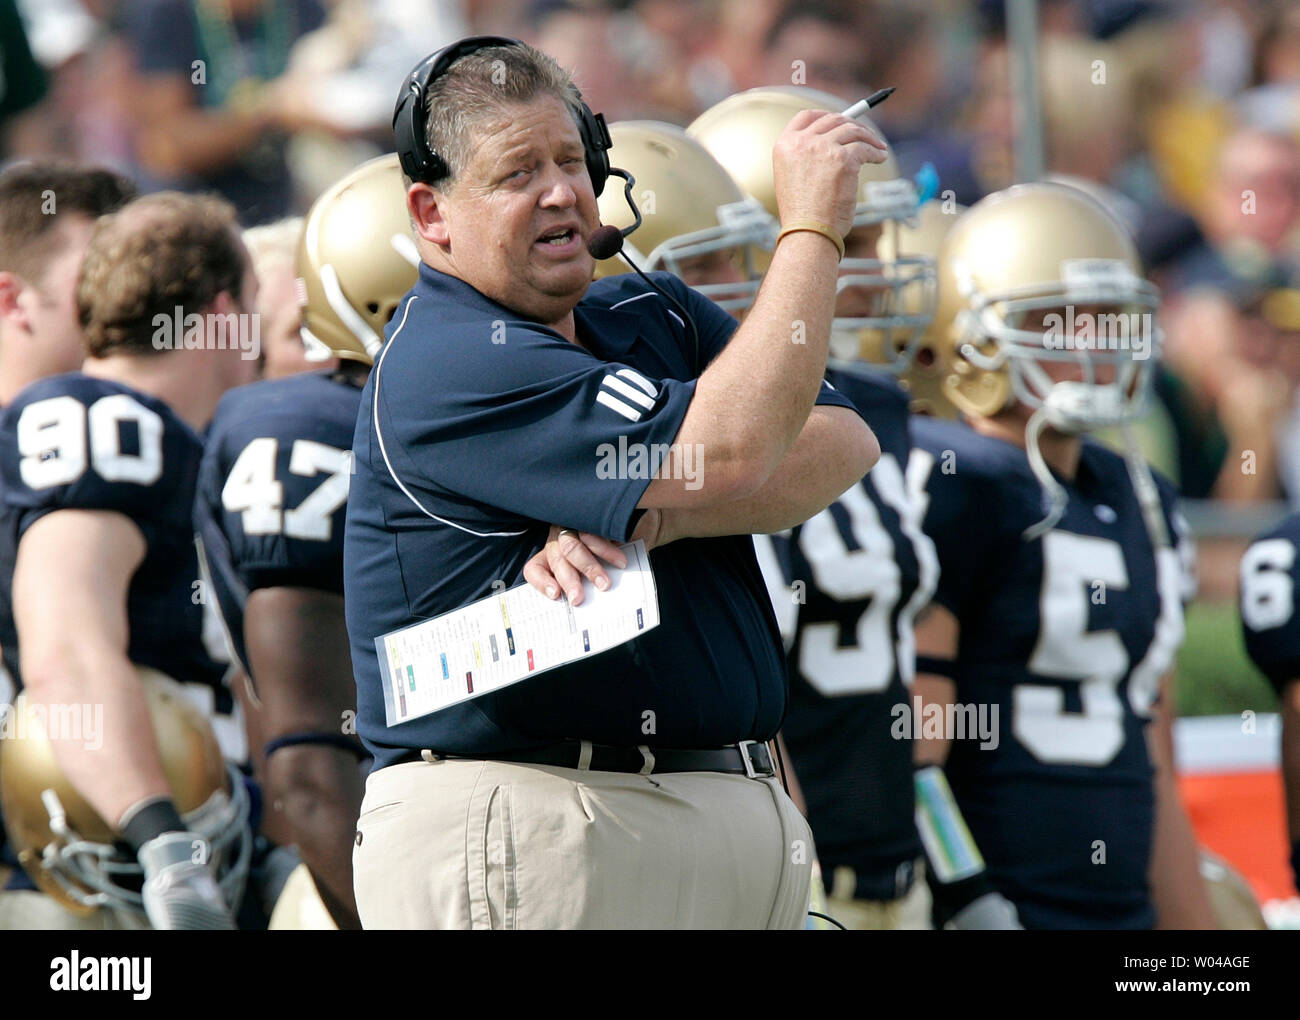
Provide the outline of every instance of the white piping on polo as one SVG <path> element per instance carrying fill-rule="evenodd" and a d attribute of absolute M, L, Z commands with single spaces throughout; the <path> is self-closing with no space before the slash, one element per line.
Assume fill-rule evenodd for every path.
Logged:
<path fill-rule="evenodd" d="M 628 298 L 609 306 L 609 310 L 614 310 L 624 305 L 641 299 L 647 297 L 662 296 L 656 291 L 653 290 Z M 670 307 L 665 309 L 684 329 L 685 324 L 681 317 Z"/>
<path fill-rule="evenodd" d="M 481 533 L 441 517 L 428 510 L 407 488 L 398 476 L 389 459 L 379 422 L 378 405 L 380 390 L 380 374 L 384 360 L 406 323 L 410 308 L 419 295 L 412 295 L 403 312 L 401 321 L 384 348 L 374 369 L 374 396 L 372 412 L 372 418 L 382 457 L 391 476 L 396 484 L 412 503 L 428 517 L 446 525 L 479 537 L 514 537 L 525 534 L 527 529 L 518 531 Z"/>

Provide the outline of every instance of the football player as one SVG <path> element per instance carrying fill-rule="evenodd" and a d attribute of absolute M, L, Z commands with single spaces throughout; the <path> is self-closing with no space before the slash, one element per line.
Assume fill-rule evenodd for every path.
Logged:
<path fill-rule="evenodd" d="M 896 379 L 934 312 L 934 254 L 913 254 L 906 233 L 918 212 L 918 193 L 890 155 L 884 163 L 863 166 L 853 230 L 846 237 L 833 324 L 831 384 L 857 405 L 879 439 L 882 454 L 873 471 L 821 513 L 788 533 L 755 537 L 759 557 L 786 640 L 791 680 L 790 705 L 782 731 L 806 805 L 829 895 L 829 914 L 854 928 L 927 927 L 926 896 L 916 866 L 922 850 L 913 816 L 912 741 L 891 736 L 892 708 L 906 699 L 914 665 L 912 625 L 916 611 L 928 603 L 936 582 L 937 560 L 904 481 L 909 455 L 908 398 Z M 700 116 L 688 129 L 770 213 L 777 213 L 770 147 L 793 115 L 804 107 L 840 112 L 850 103 L 808 88 L 760 88 L 734 95 Z"/>
<path fill-rule="evenodd" d="M 1300 514 L 1292 514 L 1269 532 L 1257 539 L 1246 551 L 1240 565 L 1240 612 L 1246 649 L 1253 662 L 1269 680 L 1280 697 L 1282 769 L 1291 852 L 1290 860 L 1296 889 L 1300 889 L 1300 614 L 1296 614 L 1297 586 L 1300 582 Z"/>
<path fill-rule="evenodd" d="M 1081 437 L 1089 429 L 1130 422 L 1141 410 L 1159 340 L 1152 323 L 1159 297 L 1141 275 L 1135 247 L 1121 223 L 1086 194 L 1061 184 L 1013 186 L 976 204 L 953 225 L 939 253 L 939 306 L 931 336 L 944 362 L 939 390 L 970 426 L 917 417 L 908 482 L 925 511 L 925 530 L 937 546 L 942 573 L 933 605 L 917 623 L 917 704 L 908 716 L 928 779 L 926 796 L 961 812 L 937 808 L 933 816 L 952 840 L 947 864 L 961 880 L 936 888 L 936 919 L 942 921 L 990 886 L 1011 901 L 1025 928 L 1207 928 L 1213 925 L 1190 826 L 1173 783 L 1168 674 L 1183 636 L 1184 542 L 1171 486 L 1153 478 L 1132 442 L 1125 457 Z"/>
<path fill-rule="evenodd" d="M 143 874 L 142 909 L 154 927 L 233 927 L 229 905 L 212 874 L 218 863 L 203 820 L 188 814 L 170 780 L 154 731 L 140 666 L 206 689 L 214 702 L 230 701 L 221 666 L 210 657 L 202 639 L 203 620 L 192 521 L 195 481 L 202 449 L 199 437 L 223 391 L 252 377 L 257 362 L 242 343 L 257 285 L 230 206 L 217 200 L 163 193 L 136 200 L 98 222 L 90 240 L 77 289 L 77 306 L 88 356 L 82 371 L 54 376 L 25 387 L 0 417 L 0 470 L 3 474 L 3 506 L 0 510 L 0 588 L 4 593 L 0 630 L 6 667 L 32 703 L 48 713 L 87 705 L 103 714 L 92 740 L 52 726 L 49 735 L 57 768 L 112 833 L 130 848 Z"/>
<path fill-rule="evenodd" d="M 108 170 L 55 162 L 36 162 L 17 165 L 0 174 L 0 408 L 9 402 L 25 386 L 43 377 L 78 368 L 84 356 L 75 303 L 76 276 L 96 219 L 115 210 L 135 195 L 133 183 Z M 11 885 L 5 873 L 16 865 L 0 828 L 0 887 L 31 889 L 21 872 L 13 870 Z M 10 704 L 14 696 L 13 683 L 0 666 L 0 707 Z"/>
<path fill-rule="evenodd" d="M 728 173 L 700 143 L 672 124 L 650 121 L 627 121 L 610 124 L 611 161 L 631 174 L 635 183 L 628 188 L 611 186 L 603 191 L 598 201 L 601 223 L 625 229 L 634 225 L 633 201 L 642 215 L 641 222 L 624 242 L 623 251 L 642 272 L 668 271 L 739 318 L 751 307 L 761 278 L 761 267 L 769 257 L 778 229 L 777 220 L 756 200 L 745 195 Z M 624 259 L 617 257 L 597 262 L 596 278 L 632 271 Z"/>
<path fill-rule="evenodd" d="M 416 279 L 416 256 L 397 156 L 384 156 L 364 164 L 327 190 L 315 203 L 306 220 L 297 255 L 298 284 L 303 304 L 302 336 L 317 358 L 338 358 L 337 367 L 258 383 L 229 392 L 221 401 L 209 432 L 200 476 L 196 514 L 206 566 L 234 652 L 251 677 L 260 701 L 270 801 L 283 817 L 332 919 L 340 928 L 358 928 L 351 872 L 352 838 L 364 788 L 357 762 L 366 756 L 353 727 L 355 690 L 343 610 L 343 528 L 351 471 L 351 446 L 361 393 L 390 316 Z"/>

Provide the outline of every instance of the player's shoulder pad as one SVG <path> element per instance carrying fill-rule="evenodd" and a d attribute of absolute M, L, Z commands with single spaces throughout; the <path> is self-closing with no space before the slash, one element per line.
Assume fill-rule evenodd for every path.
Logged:
<path fill-rule="evenodd" d="M 117 382 L 77 372 L 69 372 L 40 379 L 30 384 L 18 393 L 10 404 L 4 408 L 4 416 L 6 420 L 21 414 L 22 409 L 31 404 L 55 397 L 71 397 L 86 406 L 92 405 L 100 398 L 121 393 L 127 394 L 138 402 L 170 417 L 175 417 L 169 406 L 157 398 Z"/>
<path fill-rule="evenodd" d="M 122 397 L 158 415 L 167 431 L 178 433 L 196 442 L 201 442 L 200 437 L 165 401 L 118 382 L 87 375 L 80 372 L 71 372 L 45 378 L 26 386 L 3 411 L 0 422 L 7 430 L 12 430 L 27 408 L 43 401 L 60 398 L 70 398 L 89 410 L 105 397 Z"/>
<path fill-rule="evenodd" d="M 943 474 L 956 480 L 956 484 L 970 484 L 1022 479 L 1034 481 L 1024 450 L 1010 443 L 981 434 L 962 423 L 918 415 L 913 417 L 911 423 L 913 448 L 929 452 L 940 466 L 947 465 Z"/>
<path fill-rule="evenodd" d="M 1081 454 L 1093 471 L 1122 485 L 1133 486 L 1126 455 L 1090 437 L 1085 435 Z M 1179 536 L 1186 535 L 1187 529 L 1179 508 L 1180 495 L 1177 486 L 1165 475 L 1157 469 L 1148 465 L 1148 470 L 1155 485 L 1167 523 Z"/>
<path fill-rule="evenodd" d="M 1275 539 L 1283 539 L 1293 542 L 1300 549 L 1300 511 L 1289 514 L 1269 530 L 1256 536 L 1252 541 L 1252 545 L 1265 541 Z"/>
<path fill-rule="evenodd" d="M 959 528 L 967 540 L 1021 542 L 1024 530 L 1042 519 L 1049 509 L 1047 494 L 1032 473 L 1024 450 L 1014 444 L 982 434 L 961 423 L 913 415 L 911 421 L 912 445 L 907 472 L 908 488 L 919 497 L 924 488 L 927 511 L 925 529 L 937 542 L 942 531 Z"/>
<path fill-rule="evenodd" d="M 228 434 L 274 433 L 280 431 L 313 433 L 323 424 L 345 425 L 349 432 L 354 428 L 362 390 L 346 381 L 334 378 L 330 370 L 324 369 L 271 380 L 262 380 L 230 390 L 221 398 L 207 433 L 207 444 L 210 448 Z"/>

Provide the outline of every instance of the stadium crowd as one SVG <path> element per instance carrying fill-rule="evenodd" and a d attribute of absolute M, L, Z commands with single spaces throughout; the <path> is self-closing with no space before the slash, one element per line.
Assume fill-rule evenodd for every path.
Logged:
<path fill-rule="evenodd" d="M 862 95 L 885 84 L 899 89 L 877 116 L 908 176 L 931 163 L 944 193 L 965 206 L 1014 181 L 1014 116 L 1002 4 L 996 0 L 838 2 L 831 0 L 280 0 L 1 0 L 0 19 L 8 20 L 0 150 L 7 160 L 56 155 L 105 165 L 129 175 L 145 191 L 163 187 L 218 191 L 235 204 L 246 227 L 302 212 L 324 187 L 368 155 L 390 148 L 391 71 L 466 33 L 523 37 L 574 70 L 585 97 L 611 121 L 648 117 L 683 125 L 732 91 L 768 84 L 802 84 L 838 95 Z M 1300 500 L 1300 305 L 1300 11 L 1283 0 L 1048 1 L 1040 5 L 1044 128 L 1048 171 L 1089 182 L 1136 232 L 1145 266 L 1164 294 L 1165 348 L 1144 448 L 1187 498 Z"/>

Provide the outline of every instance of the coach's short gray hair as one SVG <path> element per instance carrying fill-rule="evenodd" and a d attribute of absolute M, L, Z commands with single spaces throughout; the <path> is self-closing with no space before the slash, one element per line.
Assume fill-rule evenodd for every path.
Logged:
<path fill-rule="evenodd" d="M 476 125 L 494 116 L 500 116 L 508 105 L 528 103 L 539 98 L 551 96 L 566 104 L 576 123 L 580 122 L 581 98 L 570 74 L 549 55 L 525 45 L 488 47 L 461 58 L 444 74 L 431 83 L 426 94 L 426 141 L 431 150 L 440 156 L 448 168 L 449 174 L 429 182 L 445 191 L 450 189 L 469 160 L 469 151 Z"/>

